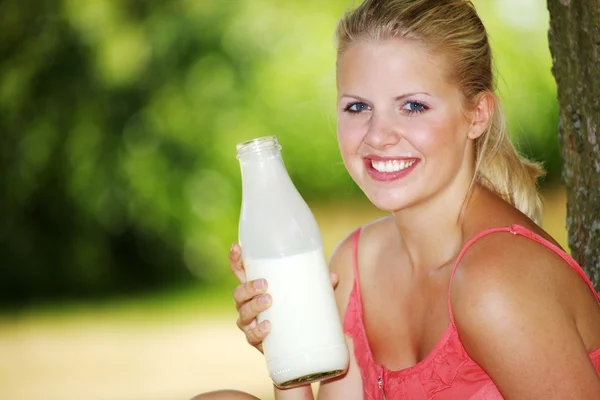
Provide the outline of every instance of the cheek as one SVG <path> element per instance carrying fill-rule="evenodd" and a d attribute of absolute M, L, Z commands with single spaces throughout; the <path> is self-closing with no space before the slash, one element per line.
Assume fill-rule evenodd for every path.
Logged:
<path fill-rule="evenodd" d="M 343 155 L 347 155 L 354 154 L 358 149 L 358 147 L 362 141 L 363 137 L 360 129 L 355 122 L 351 121 L 343 116 L 338 117 L 337 131 L 338 143 Z"/>
<path fill-rule="evenodd" d="M 441 149 L 445 146 L 447 139 L 447 127 L 442 124 L 431 121 L 421 121 L 413 123 L 406 127 L 404 134 L 405 138 L 414 149 L 419 153 L 426 156 L 439 151 Z"/>
<path fill-rule="evenodd" d="M 445 118 L 437 119 L 438 118 L 427 121 L 423 121 L 419 126 L 414 126 L 414 133 L 411 141 L 413 146 L 419 151 L 423 153 L 431 153 L 446 152 L 460 145 L 465 140 L 461 140 L 460 128 L 452 118 Z"/>

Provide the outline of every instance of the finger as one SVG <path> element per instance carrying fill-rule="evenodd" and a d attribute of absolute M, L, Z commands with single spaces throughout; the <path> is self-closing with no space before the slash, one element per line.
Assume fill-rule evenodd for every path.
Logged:
<path fill-rule="evenodd" d="M 264 294 L 256 297 L 242 305 L 239 309 L 239 320 L 242 325 L 248 325 L 254 320 L 255 320 L 259 313 L 270 307 L 272 302 L 272 297 L 268 294 Z"/>
<path fill-rule="evenodd" d="M 239 285 L 234 289 L 233 296 L 236 303 L 236 308 L 238 309 L 250 300 L 258 295 L 265 293 L 267 289 L 267 284 L 266 280 L 262 279 L 258 279 L 249 282 L 243 283 Z"/>
<path fill-rule="evenodd" d="M 243 265 L 241 254 L 241 249 L 238 243 L 234 243 L 231 248 L 229 254 L 229 258 L 230 268 L 236 277 L 241 283 L 245 283 L 246 281 L 245 269 Z"/>
<path fill-rule="evenodd" d="M 248 330 L 253 329 L 255 328 L 257 324 L 256 320 L 251 321 L 251 323 L 246 325 L 244 325 L 241 321 L 240 317 L 238 315 L 238 320 L 237 318 L 236 324 L 241 331 L 242 331 L 245 335 Z"/>
<path fill-rule="evenodd" d="M 339 283 L 339 276 L 334 272 L 330 272 L 330 278 L 333 288 L 335 289 Z"/>
<path fill-rule="evenodd" d="M 265 320 L 260 323 L 253 328 L 247 330 L 246 335 L 247 341 L 253 346 L 257 347 L 262 352 L 262 342 L 269 332 L 271 326 L 269 322 Z"/>

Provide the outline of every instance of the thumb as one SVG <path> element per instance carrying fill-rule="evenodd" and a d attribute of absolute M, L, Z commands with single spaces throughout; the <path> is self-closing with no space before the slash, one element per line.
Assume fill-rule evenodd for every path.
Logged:
<path fill-rule="evenodd" d="M 339 283 L 339 276 L 334 272 L 330 272 L 330 278 L 333 288 L 335 289 Z"/>

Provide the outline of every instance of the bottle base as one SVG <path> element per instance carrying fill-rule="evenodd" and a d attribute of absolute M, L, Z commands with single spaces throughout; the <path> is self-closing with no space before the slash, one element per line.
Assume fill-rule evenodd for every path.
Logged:
<path fill-rule="evenodd" d="M 288 381 L 279 384 L 275 384 L 278 388 L 283 389 L 288 389 L 312 383 L 314 383 L 334 378 L 343 374 L 346 370 L 334 370 L 325 372 L 315 373 L 304 376 Z"/>
<path fill-rule="evenodd" d="M 271 378 L 274 383 L 278 388 L 285 389 L 331 379 L 344 374 L 348 366 L 349 360 L 347 346 L 343 343 L 323 347 L 319 347 L 287 355 L 271 360 L 267 363 Z"/>

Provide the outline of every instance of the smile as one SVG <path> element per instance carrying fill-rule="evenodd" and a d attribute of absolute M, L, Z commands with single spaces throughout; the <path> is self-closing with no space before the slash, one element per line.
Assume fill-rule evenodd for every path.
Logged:
<path fill-rule="evenodd" d="M 381 161 L 371 160 L 371 165 L 376 171 L 381 172 L 388 172 L 386 173 L 398 172 L 408 168 L 412 166 L 417 160 L 393 160 Z"/>
<path fill-rule="evenodd" d="M 396 181 L 405 177 L 411 173 L 417 166 L 420 160 L 419 158 L 403 157 L 394 158 L 382 157 L 374 155 L 365 155 L 363 159 L 366 170 L 370 177 L 376 181 L 383 182 L 389 182 Z"/>

